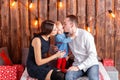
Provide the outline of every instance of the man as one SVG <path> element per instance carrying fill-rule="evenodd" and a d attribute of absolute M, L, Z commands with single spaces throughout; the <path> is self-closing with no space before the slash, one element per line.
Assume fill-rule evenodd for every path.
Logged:
<path fill-rule="evenodd" d="M 74 56 L 74 61 L 71 67 L 68 68 L 65 79 L 68 80 L 75 80 L 80 77 L 84 75 L 85 73 L 88 76 L 89 80 L 99 80 L 99 75 L 98 77 L 99 72 L 99 68 L 98 64 L 97 55 L 96 49 L 93 36 L 88 32 L 82 29 L 79 29 L 78 26 L 78 21 L 76 16 L 72 15 L 69 15 L 65 18 L 64 23 L 64 28 L 65 32 L 69 32 L 71 34 L 75 33 L 76 36 L 75 39 L 72 40 L 69 44 L 71 50 Z"/>

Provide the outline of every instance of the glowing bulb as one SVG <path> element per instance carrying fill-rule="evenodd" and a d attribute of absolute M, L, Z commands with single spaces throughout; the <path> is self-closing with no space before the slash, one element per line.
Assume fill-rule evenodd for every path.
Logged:
<path fill-rule="evenodd" d="M 34 24 L 36 27 L 38 24 L 38 18 L 36 17 Z"/>
<path fill-rule="evenodd" d="M 113 10 L 108 10 L 109 13 L 111 17 L 115 18 L 115 14 L 111 11 Z"/>
<path fill-rule="evenodd" d="M 115 14 L 111 13 L 111 15 L 114 19 L 115 18 Z"/>
<path fill-rule="evenodd" d="M 59 8 L 62 8 L 63 6 L 62 2 L 60 0 L 59 4 Z"/>
<path fill-rule="evenodd" d="M 92 19 L 92 17 L 90 17 L 90 22 Z"/>
<path fill-rule="evenodd" d="M 87 31 L 90 32 L 91 32 L 90 27 L 87 27 Z"/>
<path fill-rule="evenodd" d="M 85 29 L 89 32 L 91 32 L 90 28 L 87 23 Z"/>
<path fill-rule="evenodd" d="M 16 0 L 14 0 L 11 5 L 12 7 L 15 6 L 16 2 Z"/>
<path fill-rule="evenodd" d="M 30 3 L 29 8 L 31 9 L 33 7 L 33 3 Z"/>
<path fill-rule="evenodd" d="M 35 26 L 39 23 L 37 22 L 39 21 L 35 20 Z"/>

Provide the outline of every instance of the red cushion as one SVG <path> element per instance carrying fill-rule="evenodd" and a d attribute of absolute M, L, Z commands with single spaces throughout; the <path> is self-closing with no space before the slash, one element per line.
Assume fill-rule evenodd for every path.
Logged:
<path fill-rule="evenodd" d="M 16 67 L 8 66 L 0 66 L 0 80 L 17 80 L 17 72 L 16 74 L 17 70 L 14 68 Z"/>
<path fill-rule="evenodd" d="M 3 49 L 1 53 L 0 51 L 0 56 L 4 63 L 4 65 L 12 65 L 12 63 L 10 59 L 7 54 L 6 54 L 4 50 Z"/>
<path fill-rule="evenodd" d="M 12 66 L 17 70 L 17 80 L 21 80 L 20 79 L 24 70 L 24 67 L 21 65 L 17 64 Z"/>

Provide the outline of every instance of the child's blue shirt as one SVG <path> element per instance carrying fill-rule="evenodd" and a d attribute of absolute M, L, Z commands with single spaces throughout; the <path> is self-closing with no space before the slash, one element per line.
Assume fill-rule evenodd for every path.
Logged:
<path fill-rule="evenodd" d="M 65 51 L 66 52 L 64 56 L 65 58 L 68 54 L 68 43 L 72 41 L 73 40 L 69 37 L 65 37 L 67 36 L 63 33 L 64 34 L 57 34 L 55 37 L 55 43 L 59 50 L 61 51 Z"/>

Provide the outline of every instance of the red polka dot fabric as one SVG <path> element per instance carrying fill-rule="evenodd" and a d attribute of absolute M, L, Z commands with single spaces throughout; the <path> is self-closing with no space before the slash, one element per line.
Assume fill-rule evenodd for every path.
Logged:
<path fill-rule="evenodd" d="M 20 80 L 22 74 L 24 70 L 24 67 L 21 65 L 15 65 L 11 66 L 0 66 L 0 80 Z"/>
<path fill-rule="evenodd" d="M 17 72 L 16 74 L 17 71 L 15 67 L 9 66 L 0 66 L 0 80 L 17 80 Z"/>

